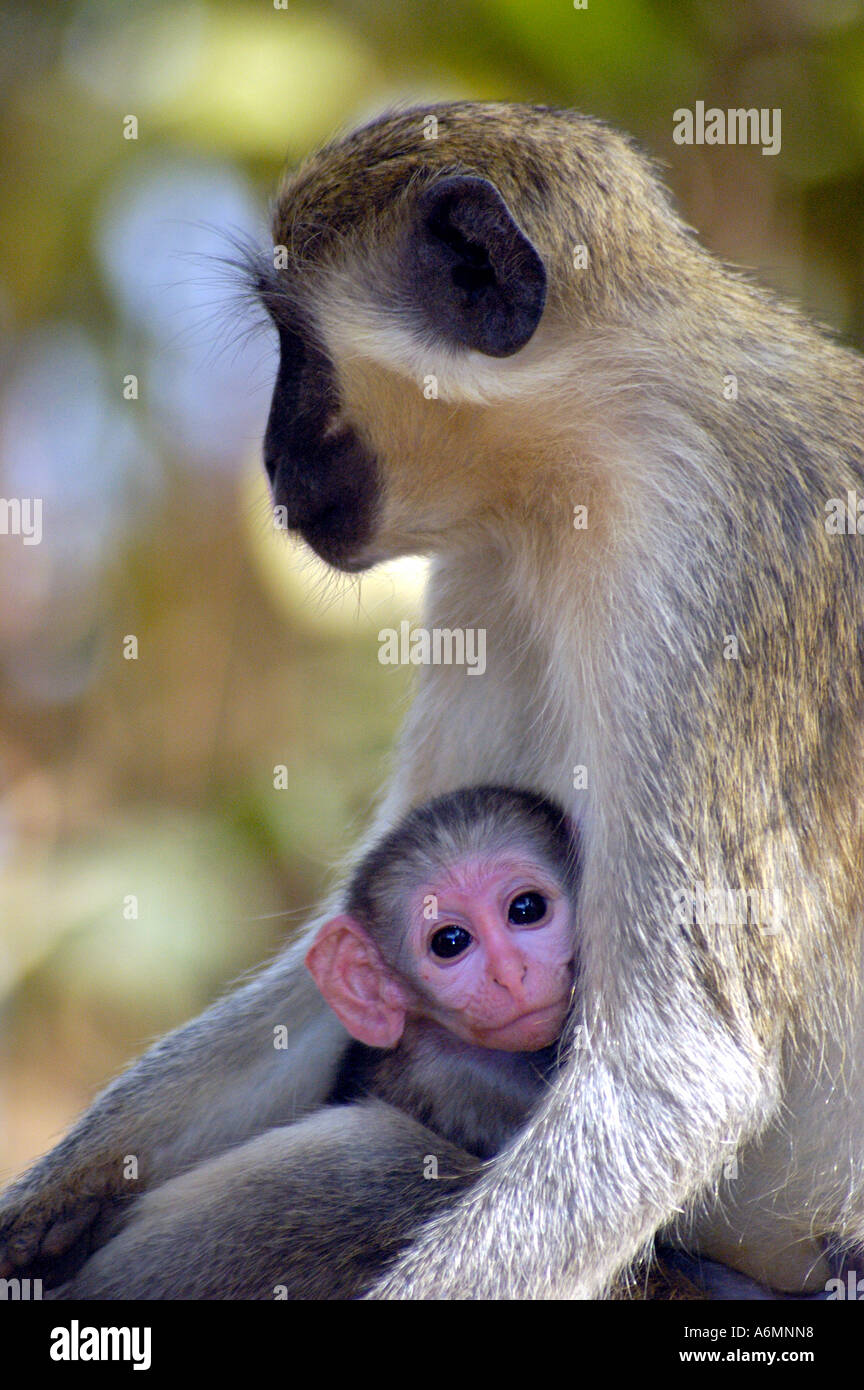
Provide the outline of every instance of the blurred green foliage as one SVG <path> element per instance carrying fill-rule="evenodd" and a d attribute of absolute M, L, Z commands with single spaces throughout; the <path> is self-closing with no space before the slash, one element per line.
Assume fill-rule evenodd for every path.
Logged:
<path fill-rule="evenodd" d="M 275 949 L 323 888 L 333 865 L 367 819 L 409 688 L 404 673 L 380 667 L 361 592 L 353 625 L 324 622 L 327 601 L 308 595 L 306 616 L 276 600 L 264 553 L 265 508 L 249 486 L 266 412 L 273 349 L 266 337 L 244 341 L 199 223 L 261 225 L 283 159 L 296 160 L 335 131 L 395 101 L 477 97 L 576 105 L 627 129 L 661 160 L 687 217 L 720 255 L 749 264 L 854 340 L 864 341 L 864 21 L 859 0 L 762 0 L 730 6 L 687 0 L 452 0 L 436 5 L 390 0 L 330 0 L 326 5 L 239 0 L 109 0 L 18 5 L 7 0 L 0 25 L 0 492 L 46 494 L 46 543 L 37 549 L 0 537 L 0 987 L 3 991 L 6 1094 L 0 1113 L 0 1169 L 16 1166 L 48 1141 L 96 1087 L 153 1034 L 194 1013 L 231 978 Z M 697 102 L 782 109 L 782 153 L 773 159 L 750 147 L 675 147 L 672 111 Z M 123 660 L 123 638 L 138 636 L 138 660 Z M 277 764 L 289 769 L 288 792 L 273 787 Z M 137 400 L 122 394 L 129 372 L 141 382 Z M 393 614 L 409 616 L 408 599 L 396 589 Z M 137 117 L 138 139 L 123 138 L 127 116 Z M 160 242 L 169 224 L 179 259 Z M 138 900 L 138 918 L 123 915 L 130 894 Z"/>

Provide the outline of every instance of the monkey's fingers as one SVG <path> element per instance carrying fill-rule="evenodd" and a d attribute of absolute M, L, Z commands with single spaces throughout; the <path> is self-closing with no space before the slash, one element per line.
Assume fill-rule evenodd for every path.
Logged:
<path fill-rule="evenodd" d="M 97 1199 L 91 1199 L 70 1215 L 62 1217 L 46 1230 L 41 1245 L 41 1255 L 46 1258 L 55 1258 L 66 1252 L 88 1227 L 92 1225 L 101 1208 Z"/>
<path fill-rule="evenodd" d="M 77 1263 L 83 1263 L 91 1248 L 90 1232 L 104 1208 L 105 1200 L 91 1191 L 82 1191 L 52 1184 L 37 1191 L 29 1184 L 10 1189 L 0 1205 L 0 1277 L 40 1277 L 50 1283 L 67 1276 L 68 1269 L 76 1264 L 76 1257 L 69 1258 L 78 1246 Z"/>
<path fill-rule="evenodd" d="M 53 1220 L 50 1208 L 40 1211 L 40 1200 L 44 1200 L 35 1185 L 32 1176 L 27 1175 L 6 1190 L 0 1199 L 0 1277 L 7 1277 L 28 1263 L 38 1251 L 48 1221 Z"/>

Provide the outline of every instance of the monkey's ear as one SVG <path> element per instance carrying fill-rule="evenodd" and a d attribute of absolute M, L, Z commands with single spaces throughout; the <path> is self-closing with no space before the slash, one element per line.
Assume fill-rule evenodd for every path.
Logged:
<path fill-rule="evenodd" d="M 341 914 L 322 925 L 304 960 L 323 996 L 352 1037 L 372 1047 L 394 1048 L 402 1037 L 409 1000 L 408 993 L 391 973 L 376 946 L 360 923 L 347 914 Z"/>
<path fill-rule="evenodd" d="M 541 257 L 516 223 L 499 192 L 488 180 L 472 176 L 448 176 L 434 183 L 420 194 L 410 234 L 405 274 L 418 312 L 443 339 L 497 358 L 512 355 L 528 342 L 540 321 L 546 298 L 546 271 Z"/>

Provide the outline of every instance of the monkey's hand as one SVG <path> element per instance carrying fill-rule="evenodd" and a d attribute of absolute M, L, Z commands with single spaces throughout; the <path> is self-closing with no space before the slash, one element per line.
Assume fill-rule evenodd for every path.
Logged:
<path fill-rule="evenodd" d="M 197 1086 L 194 1090 L 197 1047 L 193 1041 L 201 1020 L 161 1041 L 125 1073 L 114 1080 L 60 1142 L 0 1196 L 0 1276 L 41 1277 L 49 1287 L 70 1277 L 99 1245 L 115 1231 L 119 1211 L 130 1208 L 129 1200 L 162 1178 L 166 1172 L 188 1165 L 194 1137 L 202 1147 L 207 1140 L 195 1135 L 195 1102 L 212 1097 L 211 1070 L 197 1058 Z"/>
<path fill-rule="evenodd" d="M 59 1145 L 0 1196 L 0 1276 L 42 1277 L 49 1285 L 67 1280 L 116 1229 L 133 1204 L 128 1199 L 274 1125 L 287 1124 L 323 1102 L 345 1043 L 345 1035 L 301 964 L 302 940 L 242 988 L 217 1003 L 198 1019 L 165 1037 L 99 1096 Z M 288 1049 L 276 1050 L 272 1043 L 274 1025 L 289 1023 L 293 1029 Z"/>
<path fill-rule="evenodd" d="M 65 1142 L 0 1195 L 0 1277 L 43 1278 L 49 1287 L 67 1278 L 114 1229 L 124 1200 L 134 1194 L 135 1184 L 123 1181 L 123 1156 L 112 1163 L 84 1167 Z"/>

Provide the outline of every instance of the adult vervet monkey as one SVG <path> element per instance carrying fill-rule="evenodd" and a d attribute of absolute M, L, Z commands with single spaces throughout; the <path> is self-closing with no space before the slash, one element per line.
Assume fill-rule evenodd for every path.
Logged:
<path fill-rule="evenodd" d="M 745 1272 L 785 1288 L 822 1279 L 811 1238 L 831 1233 L 850 1244 L 864 1238 L 861 965 L 862 569 L 858 534 L 830 532 L 825 508 L 864 490 L 864 374 L 860 360 L 707 255 L 673 212 L 650 167 L 621 136 L 579 115 L 540 108 L 461 104 L 388 116 L 315 156 L 281 191 L 273 227 L 287 264 L 259 270 L 259 288 L 280 333 L 282 356 L 265 449 L 277 506 L 323 558 L 350 572 L 409 551 L 433 554 L 426 626 L 486 629 L 486 679 L 452 666 L 424 667 L 375 835 L 411 805 L 468 781 L 532 786 L 564 805 L 580 827 L 584 859 L 580 909 L 589 1047 L 575 1051 L 530 1125 L 453 1208 L 435 1219 L 376 1291 L 390 1297 L 595 1297 L 681 1211 L 705 1254 L 730 1259 L 742 1224 L 764 1235 Z M 122 1156 L 136 1152 L 147 1187 L 322 1102 L 346 1043 L 301 973 L 302 941 L 254 981 L 160 1044 L 106 1092 L 66 1139 L 8 1194 L 2 1228 L 6 1257 L 21 1266 L 65 1252 L 124 1189 Z M 708 900 L 755 893 L 744 915 L 680 910 L 705 888 Z M 291 1022 L 291 1050 L 271 1049 L 272 1026 Z M 729 1230 L 713 1245 L 715 1192 Z M 587 527 L 573 527 L 573 507 L 587 507 Z M 575 766 L 587 768 L 587 787 L 574 790 Z M 775 904 L 767 923 L 751 906 Z"/>

